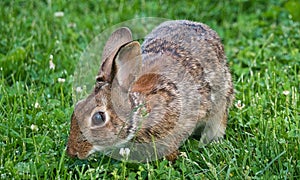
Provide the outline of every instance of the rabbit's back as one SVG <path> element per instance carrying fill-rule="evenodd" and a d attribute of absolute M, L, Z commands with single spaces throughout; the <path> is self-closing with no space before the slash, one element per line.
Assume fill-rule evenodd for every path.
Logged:
<path fill-rule="evenodd" d="M 168 21 L 163 23 L 154 29 L 150 34 L 146 36 L 144 43 L 142 45 L 142 54 L 155 53 L 166 53 L 173 56 L 178 57 L 199 57 L 204 55 L 208 52 L 206 50 L 211 46 L 214 50 L 220 63 L 226 64 L 226 59 L 224 53 L 224 49 L 220 39 L 216 32 L 203 23 L 187 21 L 188 20 L 178 20 L 176 21 Z M 198 54 L 202 52 L 204 54 Z"/>
<path fill-rule="evenodd" d="M 164 64 L 164 58 L 159 58 L 162 56 L 166 56 L 173 60 L 175 64 L 179 64 L 188 73 L 193 77 L 193 85 L 197 87 L 200 103 L 198 120 L 199 120 L 198 126 L 202 126 L 206 127 L 210 126 L 215 127 L 220 129 L 220 132 L 212 132 L 217 130 L 205 130 L 216 134 L 217 138 L 225 133 L 227 117 L 227 112 L 233 98 L 233 86 L 223 46 L 219 37 L 216 32 L 206 25 L 201 23 L 182 20 L 176 21 L 168 21 L 163 23 L 152 31 L 146 38 L 142 46 L 143 64 Z M 215 138 L 209 137 L 207 141 Z M 208 125 L 205 123 L 213 123 Z M 219 126 L 225 126 L 220 128 Z"/>

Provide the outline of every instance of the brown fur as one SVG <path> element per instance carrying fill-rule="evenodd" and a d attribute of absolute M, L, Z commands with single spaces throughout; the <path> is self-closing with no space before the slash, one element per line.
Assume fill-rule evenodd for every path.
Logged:
<path fill-rule="evenodd" d="M 67 152 L 70 156 L 74 157 L 76 156 L 81 159 L 87 156 L 92 147 L 92 144 L 91 144 L 86 140 L 85 139 L 80 131 L 77 120 L 73 113 L 72 117 L 70 133 L 68 142 L 67 147 Z"/>
<path fill-rule="evenodd" d="M 154 88 L 154 87 L 158 82 L 160 76 L 156 74 L 145 74 L 136 81 L 132 87 L 132 92 L 142 92 L 146 94 L 150 93 Z"/>

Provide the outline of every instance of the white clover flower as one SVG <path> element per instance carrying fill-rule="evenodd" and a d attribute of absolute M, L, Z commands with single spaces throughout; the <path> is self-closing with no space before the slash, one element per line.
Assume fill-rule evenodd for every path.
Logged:
<path fill-rule="evenodd" d="M 76 89 L 77 94 L 78 93 L 81 93 L 83 90 L 79 85 Z"/>
<path fill-rule="evenodd" d="M 75 28 L 76 27 L 76 23 L 69 23 L 68 26 L 70 28 Z"/>
<path fill-rule="evenodd" d="M 244 108 L 246 106 L 240 101 L 242 100 L 238 100 L 236 104 L 235 105 L 236 108 L 240 109 L 240 110 Z"/>
<path fill-rule="evenodd" d="M 65 81 L 65 79 L 63 78 L 58 78 L 58 82 L 60 83 L 64 83 Z"/>
<path fill-rule="evenodd" d="M 55 68 L 55 64 L 53 62 L 53 55 L 51 54 L 50 53 L 49 60 L 50 58 L 49 63 L 49 68 L 52 70 L 56 69 Z"/>
<path fill-rule="evenodd" d="M 187 158 L 187 156 L 186 152 L 180 152 L 180 156 L 179 154 L 180 157 Z"/>
<path fill-rule="evenodd" d="M 286 96 L 290 94 L 290 91 L 286 90 L 285 89 L 282 93 Z"/>
<path fill-rule="evenodd" d="M 38 132 L 38 126 L 33 124 L 30 126 L 30 128 L 31 130 L 36 132 L 37 130 Z"/>
<path fill-rule="evenodd" d="M 36 108 L 40 108 L 40 106 L 38 102 L 36 102 L 34 106 Z"/>
<path fill-rule="evenodd" d="M 120 148 L 119 154 L 126 159 L 127 159 L 130 153 L 130 149 L 128 148 Z"/>
<path fill-rule="evenodd" d="M 56 12 L 54 14 L 55 17 L 63 17 L 64 16 L 64 12 L 60 11 Z"/>

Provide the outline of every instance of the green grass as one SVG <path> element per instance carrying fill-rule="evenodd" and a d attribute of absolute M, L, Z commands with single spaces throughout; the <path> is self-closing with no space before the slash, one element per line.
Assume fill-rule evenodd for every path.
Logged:
<path fill-rule="evenodd" d="M 300 5 L 298 1 L 248 1 L 244 0 L 228 1 L 168 2 L 133 1 L 129 2 L 105 1 L 78 3 L 59 1 L 13 1 L 5 0 L 0 2 L 0 141 L 0 179 L 93 179 L 97 178 L 114 179 L 225 179 L 300 179 L 300 173 L 300 92 L 300 28 L 299 19 Z M 87 160 L 70 159 L 65 153 L 65 146 L 69 131 L 70 119 L 74 104 L 71 93 L 74 70 L 81 54 L 95 36 L 113 25 L 137 17 L 161 17 L 171 19 L 187 19 L 206 23 L 218 32 L 222 38 L 234 79 L 236 99 L 230 113 L 226 138 L 222 143 L 213 143 L 203 148 L 197 148 L 197 140 L 189 139 L 180 150 L 183 154 L 173 165 L 165 160 L 141 164 L 136 164 L 118 161 L 99 154 Z M 53 55 L 53 61 L 57 67 L 53 70 L 49 69 L 49 55 Z M 64 17 L 53 17 L 56 11 L 64 11 Z M 66 78 L 65 82 L 59 83 L 57 78 Z"/>

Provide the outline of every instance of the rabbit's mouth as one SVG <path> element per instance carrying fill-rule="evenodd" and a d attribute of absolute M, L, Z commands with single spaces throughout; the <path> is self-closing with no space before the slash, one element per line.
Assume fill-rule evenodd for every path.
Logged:
<path fill-rule="evenodd" d="M 80 159 L 84 159 L 88 157 L 88 156 L 94 152 L 92 147 L 94 147 L 90 143 L 86 141 L 82 141 L 82 142 L 70 145 L 71 143 L 68 142 L 67 149 L 67 153 L 71 158 L 75 158 L 76 157 Z"/>

